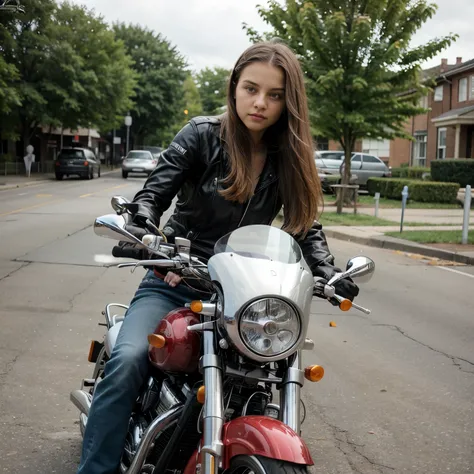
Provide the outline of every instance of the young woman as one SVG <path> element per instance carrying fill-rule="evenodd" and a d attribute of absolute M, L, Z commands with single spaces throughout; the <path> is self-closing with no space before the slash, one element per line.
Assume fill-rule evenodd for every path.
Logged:
<path fill-rule="evenodd" d="M 237 61 L 229 81 L 226 113 L 220 118 L 195 118 L 181 130 L 161 157 L 157 167 L 135 198 L 136 208 L 133 220 L 138 235 L 148 219 L 158 227 L 162 215 L 170 206 L 174 196 L 179 195 L 174 213 L 164 225 L 163 231 L 171 242 L 176 236 L 190 238 L 193 252 L 208 258 L 212 255 L 214 243 L 221 237 L 239 227 L 254 224 L 270 224 L 284 205 L 284 229 L 297 239 L 314 274 L 328 279 L 337 271 L 320 224 L 315 221 L 323 198 L 314 160 L 303 74 L 297 59 L 290 49 L 281 43 L 261 43 L 249 47 Z M 168 312 L 200 296 L 181 281 L 180 276 L 172 273 L 161 275 L 150 270 L 143 279 L 131 303 L 110 359 L 106 366 L 106 375 L 96 389 L 84 437 L 82 456 L 78 474 L 116 474 L 126 435 L 129 417 L 141 385 L 147 374 L 147 336 Z M 348 280 L 340 280 L 337 293 L 352 300 L 358 293 L 357 285 Z M 114 248 L 114 256 L 132 256 L 125 245 Z M 136 249 L 138 259 L 141 251 Z"/>

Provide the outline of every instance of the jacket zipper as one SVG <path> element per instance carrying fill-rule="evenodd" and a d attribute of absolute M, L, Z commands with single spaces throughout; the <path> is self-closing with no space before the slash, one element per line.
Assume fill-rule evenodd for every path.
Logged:
<path fill-rule="evenodd" d="M 253 195 L 248 202 L 243 215 L 237 227 L 238 228 L 239 228 L 243 221 L 246 215 L 250 205 L 254 196 L 262 191 L 268 187 L 274 181 L 271 181 L 266 185 L 262 187 L 255 193 Z M 270 173 L 269 178 L 271 178 L 274 176 L 271 174 Z"/>
<path fill-rule="evenodd" d="M 243 214 L 243 215 L 237 227 L 238 228 L 239 228 L 243 221 L 249 208 L 251 202 L 253 198 L 253 195 L 248 202 Z"/>

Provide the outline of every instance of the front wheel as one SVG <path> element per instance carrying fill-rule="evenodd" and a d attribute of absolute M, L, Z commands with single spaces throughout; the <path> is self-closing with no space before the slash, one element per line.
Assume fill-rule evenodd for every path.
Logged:
<path fill-rule="evenodd" d="M 237 456 L 232 459 L 230 467 L 226 472 L 226 474 L 308 474 L 307 466 L 287 462 L 258 456 Z"/>

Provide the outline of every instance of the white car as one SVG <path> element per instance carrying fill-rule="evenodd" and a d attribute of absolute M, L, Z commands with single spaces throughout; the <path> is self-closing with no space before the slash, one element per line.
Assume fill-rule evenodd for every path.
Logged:
<path fill-rule="evenodd" d="M 122 162 L 122 176 L 125 180 L 130 173 L 145 174 L 149 176 L 155 168 L 158 162 L 158 160 L 150 151 L 146 150 L 131 150 Z"/>
<path fill-rule="evenodd" d="M 376 156 L 363 153 L 353 152 L 351 160 L 351 174 L 358 176 L 355 183 L 363 186 L 367 186 L 367 180 L 371 177 L 377 178 L 384 177 L 391 177 L 391 170 L 385 163 Z M 341 165 L 344 159 L 344 151 L 316 151 L 314 155 L 318 172 L 331 175 L 339 174 Z"/>

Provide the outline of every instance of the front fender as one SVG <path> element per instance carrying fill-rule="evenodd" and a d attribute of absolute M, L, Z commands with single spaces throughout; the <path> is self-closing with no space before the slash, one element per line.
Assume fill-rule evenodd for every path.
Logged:
<path fill-rule="evenodd" d="M 229 468 L 231 459 L 239 455 L 258 455 L 278 460 L 304 465 L 314 465 L 312 457 L 305 443 L 299 435 L 281 421 L 262 416 L 247 416 L 237 418 L 224 425 L 223 431 L 224 454 L 223 459 L 224 469 Z"/>

